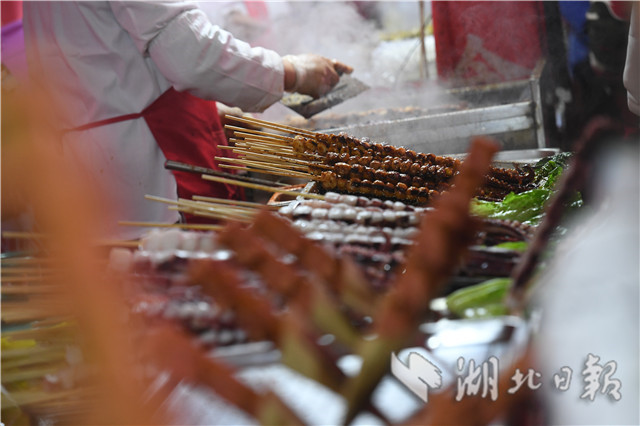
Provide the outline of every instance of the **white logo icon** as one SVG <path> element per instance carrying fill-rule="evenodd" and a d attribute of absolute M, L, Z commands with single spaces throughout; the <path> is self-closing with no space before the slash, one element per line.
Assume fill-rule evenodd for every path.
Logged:
<path fill-rule="evenodd" d="M 407 361 L 407 365 L 401 362 L 395 354 L 391 352 L 391 373 L 411 391 L 425 402 L 428 402 L 428 389 L 433 388 L 437 389 L 441 387 L 442 381 L 441 370 L 432 363 L 417 352 L 411 352 L 408 357 Z"/>

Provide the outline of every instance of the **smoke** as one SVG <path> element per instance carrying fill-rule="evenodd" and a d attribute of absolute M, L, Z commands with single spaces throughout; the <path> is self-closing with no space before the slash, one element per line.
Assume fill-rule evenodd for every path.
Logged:
<path fill-rule="evenodd" d="M 314 117 L 320 117 L 333 114 L 343 114 L 384 109 L 414 107 L 413 114 L 422 109 L 429 109 L 453 102 L 435 82 L 435 49 L 433 37 L 427 38 L 427 55 L 430 65 L 428 71 L 429 79 L 420 78 L 419 72 L 420 50 L 418 37 L 399 40 L 381 41 L 382 33 L 407 33 L 418 30 L 420 23 L 418 2 L 384 1 L 377 2 L 305 1 L 278 2 L 268 1 L 269 21 L 262 29 L 248 28 L 246 19 L 238 19 L 238 15 L 246 12 L 232 2 L 199 3 L 201 7 L 213 21 L 231 32 L 239 38 L 248 37 L 245 41 L 274 50 L 282 55 L 289 54 L 314 53 L 344 62 L 354 68 L 353 76 L 372 88 Z M 282 121 L 296 114 L 278 102 L 263 113 L 262 118 L 269 120 Z M 235 7 L 239 14 L 228 13 Z M 427 2 L 427 17 L 431 11 Z M 357 123 L 358 117 L 354 116 L 353 123 Z"/>
<path fill-rule="evenodd" d="M 287 54 L 314 53 L 341 61 L 354 67 L 354 76 L 363 80 L 371 80 L 372 59 L 369 53 L 377 46 L 379 35 L 374 22 L 366 20 L 360 15 L 352 3 L 336 2 L 290 2 L 290 13 L 277 17 L 272 26 L 274 44 L 272 48 L 281 54 Z"/>

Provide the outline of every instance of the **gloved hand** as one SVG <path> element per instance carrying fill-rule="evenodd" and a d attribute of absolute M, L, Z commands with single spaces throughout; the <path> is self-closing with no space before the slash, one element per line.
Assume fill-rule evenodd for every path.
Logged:
<path fill-rule="evenodd" d="M 295 79 L 293 84 L 287 87 L 285 75 L 285 90 L 309 95 L 315 98 L 317 98 L 329 92 L 339 81 L 339 74 L 346 73 L 350 73 L 354 70 L 345 64 L 314 54 L 303 54 L 299 55 L 288 55 L 283 57 L 283 62 L 285 66 L 285 74 L 290 66 L 295 72 Z"/>
<path fill-rule="evenodd" d="M 249 124 L 233 120 L 226 118 L 226 115 L 230 115 L 230 116 L 251 118 L 253 117 L 251 114 L 245 113 L 238 107 L 231 107 L 224 104 L 220 102 L 216 102 L 216 105 L 221 123 L 223 127 L 228 124 L 238 127 L 242 127 L 252 129 L 261 130 Z M 226 129 L 224 129 L 227 141 L 234 137 L 234 130 Z"/>

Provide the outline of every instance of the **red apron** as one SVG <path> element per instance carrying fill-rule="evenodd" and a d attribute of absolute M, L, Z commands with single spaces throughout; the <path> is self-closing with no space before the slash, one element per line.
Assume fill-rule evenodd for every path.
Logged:
<path fill-rule="evenodd" d="M 144 119 L 166 159 L 203 167 L 220 170 L 214 158 L 225 154 L 216 147 L 228 144 L 217 111 L 216 103 L 170 88 L 140 113 L 129 114 L 98 121 L 72 129 L 75 130 L 84 130 L 123 121 L 140 118 Z M 172 171 L 176 179 L 178 197 L 190 200 L 194 194 L 229 199 L 242 199 L 245 195 L 240 187 L 203 180 L 198 174 L 176 171 Z M 186 222 L 210 222 L 211 220 L 186 214 Z"/>

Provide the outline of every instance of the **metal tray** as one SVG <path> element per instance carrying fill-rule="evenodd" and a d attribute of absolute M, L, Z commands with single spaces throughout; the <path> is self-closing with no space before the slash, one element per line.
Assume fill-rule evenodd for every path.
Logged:
<path fill-rule="evenodd" d="M 471 137 L 478 135 L 492 136 L 501 142 L 503 150 L 514 150 L 544 148 L 547 146 L 544 130 L 542 107 L 541 82 L 545 68 L 545 61 L 540 61 L 529 78 L 513 82 L 451 90 L 451 95 L 459 99 L 461 104 L 468 103 L 467 107 L 459 110 L 378 122 L 357 124 L 323 130 L 327 133 L 345 132 L 352 136 L 360 138 L 366 137 L 375 142 L 386 142 L 393 145 L 402 146 L 420 152 L 429 152 L 439 155 L 451 153 L 463 153 L 467 151 Z"/>
<path fill-rule="evenodd" d="M 553 156 L 561 151 L 557 148 L 542 148 L 540 149 L 525 149 L 501 151 L 496 154 L 493 160 L 493 164 L 498 167 L 507 168 L 511 168 L 517 165 L 532 165 L 536 163 L 540 160 L 546 157 Z M 449 156 L 456 158 L 463 159 L 465 158 L 466 154 L 450 154 Z"/>

